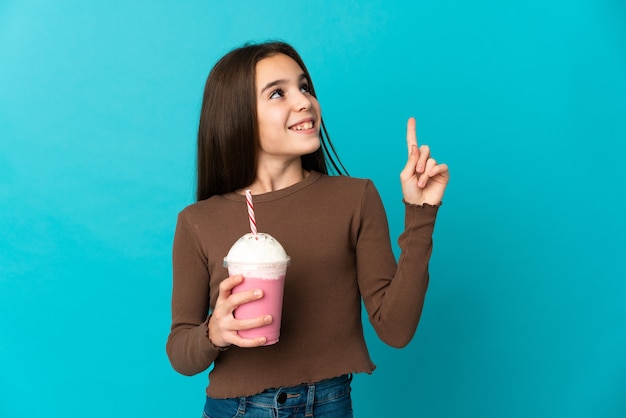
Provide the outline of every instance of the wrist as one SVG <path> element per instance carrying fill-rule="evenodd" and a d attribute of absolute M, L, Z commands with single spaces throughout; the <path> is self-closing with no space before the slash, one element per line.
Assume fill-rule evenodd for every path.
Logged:
<path fill-rule="evenodd" d="M 219 346 L 217 345 L 211 340 L 210 335 L 210 327 L 209 327 L 211 316 L 210 314 L 206 322 L 206 331 L 205 336 L 209 343 L 212 348 L 217 351 L 225 351 L 232 346 L 231 345 L 231 344 L 224 346 Z"/>

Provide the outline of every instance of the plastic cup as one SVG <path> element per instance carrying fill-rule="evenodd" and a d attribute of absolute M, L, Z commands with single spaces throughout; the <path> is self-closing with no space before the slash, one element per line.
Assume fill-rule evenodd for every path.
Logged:
<path fill-rule="evenodd" d="M 264 263 L 260 262 L 241 262 L 224 259 L 224 266 L 228 268 L 229 276 L 240 274 L 245 278 L 242 283 L 233 288 L 233 294 L 253 289 L 260 289 L 264 292 L 262 298 L 241 305 L 235 309 L 234 316 L 238 319 L 248 319 L 268 315 L 272 316 L 272 323 L 252 329 L 237 331 L 241 337 L 248 338 L 266 337 L 267 341 L 265 345 L 272 345 L 279 341 L 281 324 L 285 274 L 289 261 L 289 257 L 281 261 Z"/>
<path fill-rule="evenodd" d="M 285 275 L 290 259 L 279 242 L 269 234 L 263 233 L 254 234 L 249 233 L 244 235 L 235 242 L 224 259 L 224 266 L 228 268 L 230 276 L 241 274 L 244 279 L 241 284 L 233 288 L 233 293 L 254 289 L 260 289 L 264 292 L 262 298 L 241 305 L 235 309 L 234 316 L 238 319 L 246 319 L 257 318 L 268 314 L 272 316 L 272 323 L 252 329 L 238 331 L 239 335 L 245 338 L 253 338 L 264 337 L 268 340 L 265 345 L 275 344 L 279 340 L 282 315 L 282 307 Z"/>

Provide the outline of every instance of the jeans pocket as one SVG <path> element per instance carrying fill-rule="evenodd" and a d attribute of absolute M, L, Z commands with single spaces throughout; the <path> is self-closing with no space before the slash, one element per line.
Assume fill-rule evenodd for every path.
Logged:
<path fill-rule="evenodd" d="M 238 411 L 239 405 L 239 398 L 220 399 L 216 399 L 208 397 L 207 396 L 202 417 L 205 418 L 234 418 L 239 417 Z"/>
<path fill-rule="evenodd" d="M 353 412 L 350 392 L 348 391 L 336 397 L 315 403 L 314 408 L 314 416 L 321 418 L 353 418 Z"/>

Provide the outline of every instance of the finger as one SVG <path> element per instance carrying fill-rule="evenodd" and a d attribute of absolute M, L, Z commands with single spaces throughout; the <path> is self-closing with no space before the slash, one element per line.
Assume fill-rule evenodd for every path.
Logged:
<path fill-rule="evenodd" d="M 216 315 L 214 314 L 211 321 L 216 321 L 210 329 L 211 338 L 214 343 L 219 343 L 223 346 L 230 344 L 234 344 L 239 345 L 237 341 L 242 338 L 238 335 L 238 331 L 258 328 L 272 323 L 273 319 L 271 315 L 265 315 L 253 318 L 237 319 L 232 315 L 224 317 L 218 319 Z"/>
<path fill-rule="evenodd" d="M 232 312 L 240 305 L 263 297 L 263 292 L 259 289 L 253 289 L 237 292 L 236 287 L 243 282 L 244 278 L 240 275 L 235 275 L 226 279 L 220 283 L 218 296 L 214 310 L 214 314 L 225 317 L 232 316 Z"/>
<path fill-rule="evenodd" d="M 446 183 L 449 176 L 449 169 L 447 164 L 438 164 L 433 167 L 433 168 L 428 170 L 428 174 L 430 178 L 432 178 L 439 175 L 440 176 L 446 179 Z"/>
<path fill-rule="evenodd" d="M 239 284 L 243 283 L 243 276 L 239 274 L 234 276 L 231 276 L 225 279 L 220 283 L 219 290 L 217 294 L 217 299 L 215 302 L 215 310 L 219 311 L 224 305 L 232 293 L 234 288 Z"/>
<path fill-rule="evenodd" d="M 419 152 L 416 145 L 413 145 L 410 150 L 409 157 L 405 166 L 400 174 L 400 178 L 402 182 L 405 182 L 415 175 L 416 171 L 416 167 L 419 157 Z"/>
<path fill-rule="evenodd" d="M 418 187 L 423 188 L 425 187 L 429 180 L 431 176 L 430 175 L 431 170 L 436 166 L 436 162 L 434 159 L 430 158 L 426 161 L 425 166 L 423 172 L 420 176 L 418 180 Z"/>
<path fill-rule="evenodd" d="M 245 348 L 249 348 L 258 347 L 263 345 L 267 343 L 267 338 L 265 337 L 251 338 L 251 339 L 238 336 L 236 333 L 231 339 L 230 343 L 239 347 Z"/>
<path fill-rule="evenodd" d="M 419 159 L 416 166 L 416 172 L 419 174 L 424 173 L 428 159 L 430 158 L 430 148 L 426 145 L 422 145 L 419 149 Z"/>
<path fill-rule="evenodd" d="M 223 297 L 221 298 L 226 298 L 232 293 L 232 289 L 243 282 L 243 275 L 234 275 L 225 279 L 220 283 L 219 287 L 219 291 L 218 298 Z"/>
<path fill-rule="evenodd" d="M 252 329 L 271 324 L 273 321 L 272 315 L 264 315 L 259 317 L 244 319 L 236 319 L 233 323 L 233 330 L 245 330 Z"/>
<path fill-rule="evenodd" d="M 232 311 L 233 308 L 227 302 L 232 293 L 233 288 L 243 282 L 243 276 L 239 275 L 235 275 L 225 279 L 220 283 L 219 287 L 218 296 L 216 300 L 216 304 L 214 310 L 218 314 L 223 310 L 222 315 L 229 315 Z"/>
<path fill-rule="evenodd" d="M 232 310 L 236 309 L 237 307 L 246 303 L 254 301 L 262 298 L 264 294 L 261 289 L 251 289 L 243 291 L 232 293 L 228 299 L 226 300 L 224 304 L 229 306 L 229 309 Z"/>
<path fill-rule="evenodd" d="M 233 320 L 233 333 L 229 333 L 228 342 L 241 347 L 256 347 L 264 344 L 268 341 L 265 337 L 251 338 L 245 338 L 240 336 L 237 331 L 257 328 L 271 323 L 273 319 L 272 319 L 271 315 L 265 315 L 260 317 L 247 319 Z"/>
<path fill-rule="evenodd" d="M 417 146 L 416 123 L 415 117 L 410 117 L 407 122 L 407 132 L 406 137 L 407 143 L 408 155 L 410 156 L 412 152 L 412 147 L 413 145 Z"/>

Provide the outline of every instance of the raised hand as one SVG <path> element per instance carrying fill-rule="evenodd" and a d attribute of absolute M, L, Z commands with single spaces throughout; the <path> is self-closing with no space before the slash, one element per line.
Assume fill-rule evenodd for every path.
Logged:
<path fill-rule="evenodd" d="M 232 345 L 243 347 L 257 347 L 265 344 L 267 341 L 265 337 L 249 339 L 240 337 L 237 332 L 239 330 L 251 329 L 272 323 L 272 317 L 268 315 L 250 319 L 236 319 L 233 314 L 234 310 L 241 305 L 262 298 L 264 293 L 259 289 L 233 294 L 232 289 L 243 281 L 243 276 L 239 275 L 235 275 L 224 280 L 220 283 L 218 296 L 214 310 L 208 324 L 210 341 L 217 347 L 225 347 Z"/>
<path fill-rule="evenodd" d="M 418 147 L 417 140 L 415 119 L 412 116 L 407 123 L 407 133 L 406 137 L 408 150 L 408 160 L 404 168 L 400 174 L 401 185 L 404 199 L 407 203 L 419 205 L 425 204 L 437 205 L 441 203 L 449 178 L 448 166 L 445 164 L 439 164 L 430 156 L 430 149 L 426 144 Z"/>

